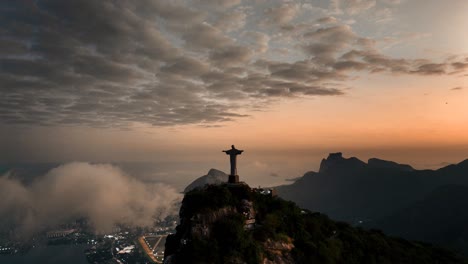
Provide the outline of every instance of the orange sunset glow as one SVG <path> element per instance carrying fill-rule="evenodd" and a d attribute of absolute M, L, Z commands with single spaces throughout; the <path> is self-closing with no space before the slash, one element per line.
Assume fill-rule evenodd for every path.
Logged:
<path fill-rule="evenodd" d="M 468 149 L 467 39 L 463 31 L 468 25 L 466 1 L 455 0 L 448 4 L 433 0 L 429 1 L 324 1 L 298 2 L 294 1 L 252 2 L 227 0 L 213 5 L 188 1 L 173 3 L 151 2 L 148 6 L 126 3 L 103 11 L 103 20 L 88 22 L 78 12 L 68 18 L 71 6 L 44 2 L 26 4 L 29 16 L 41 18 L 48 12 L 57 19 L 35 25 L 20 15 L 21 6 L 6 10 L 10 15 L 1 21 L 9 29 L 2 32 L 1 43 L 12 50 L 0 55 L 1 69 L 0 141 L 4 150 L 0 157 L 6 162 L 65 162 L 69 161 L 124 162 L 174 162 L 173 167 L 164 169 L 164 173 L 175 174 L 179 163 L 199 162 L 198 173 L 203 173 L 212 159 L 221 161 L 215 154 L 226 145 L 235 144 L 244 147 L 254 160 L 267 164 L 272 164 L 268 157 L 289 153 L 283 161 L 299 164 L 297 169 L 283 171 L 282 179 L 294 177 L 305 169 L 315 169 L 322 155 L 340 150 L 351 156 L 391 158 L 422 168 L 463 160 Z M 85 3 L 83 9 L 100 10 L 104 7 L 99 4 Z M 22 25 L 33 33 L 24 35 L 16 25 Z M 247 169 L 249 175 L 270 173 Z M 165 12 L 180 14 L 178 18 L 167 16 Z M 57 23 L 68 20 L 69 28 Z M 114 20 L 115 16 L 122 16 L 121 23 Z M 146 8 L 148 13 L 140 14 Z"/>
<path fill-rule="evenodd" d="M 468 263 L 468 0 L 49 0 L 0 1 L 0 263 L 79 264 L 95 263 L 162 264 L 217 263 L 334 263 L 338 264 L 413 263 Z"/>

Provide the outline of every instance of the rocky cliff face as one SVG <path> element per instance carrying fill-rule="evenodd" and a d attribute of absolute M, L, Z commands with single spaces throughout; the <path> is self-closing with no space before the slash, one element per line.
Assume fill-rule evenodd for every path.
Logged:
<path fill-rule="evenodd" d="M 347 169 L 354 169 L 352 170 L 360 169 L 364 168 L 367 164 L 360 160 L 354 157 L 348 158 L 343 158 L 342 154 L 343 153 L 340 152 L 336 153 L 330 153 L 327 159 L 323 159 L 321 163 L 319 173 L 325 173 L 330 172 L 344 168 Z"/>
<path fill-rule="evenodd" d="M 284 241 L 282 241 L 267 239 L 262 245 L 266 253 L 271 258 L 264 257 L 262 261 L 263 264 L 292 264 L 296 263 L 293 258 L 291 252 L 294 248 L 293 242 L 291 238 L 288 238 Z"/>
<path fill-rule="evenodd" d="M 239 213 L 234 207 L 224 207 L 219 209 L 211 211 L 204 213 L 199 213 L 193 216 L 190 220 L 190 233 L 187 239 L 190 237 L 195 237 L 199 239 L 209 239 L 211 235 L 213 229 L 213 225 L 219 220 L 224 218 L 233 216 Z"/>
<path fill-rule="evenodd" d="M 255 230 L 256 213 L 253 198 L 257 193 L 245 184 L 216 186 L 207 184 L 204 188 L 198 188 L 186 194 L 180 210 L 180 224 L 177 228 L 176 234 L 169 236 L 166 243 L 165 256 L 165 263 L 256 263 L 281 264 L 294 263 L 290 252 L 294 248 L 291 238 L 285 236 L 280 240 L 275 240 L 272 236 L 262 241 L 256 241 L 253 237 Z"/>
<path fill-rule="evenodd" d="M 176 233 L 167 237 L 165 248 L 165 263 L 175 264 L 198 263 L 254 263 L 277 264 L 310 263 L 468 263 L 464 259 L 448 251 L 429 245 L 388 237 L 379 231 L 367 231 L 353 227 L 348 224 L 333 221 L 323 214 L 301 209 L 291 202 L 257 192 L 242 184 L 225 184 L 223 185 L 209 185 L 186 193 L 180 211 L 180 222 Z M 255 223 L 253 228 L 246 228 L 249 217 L 254 217 Z"/>

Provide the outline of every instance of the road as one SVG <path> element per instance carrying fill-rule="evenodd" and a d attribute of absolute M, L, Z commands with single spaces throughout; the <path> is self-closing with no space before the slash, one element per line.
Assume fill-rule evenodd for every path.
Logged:
<path fill-rule="evenodd" d="M 149 247 L 145 240 L 146 237 L 144 236 L 139 237 L 138 240 L 141 246 L 145 252 L 152 261 L 156 263 L 163 263 L 163 255 L 160 255 L 156 257 L 153 253 L 160 244 L 163 239 L 164 239 L 164 242 L 167 235 L 159 235 L 161 236 L 157 236 L 158 240 L 152 248 L 149 248 Z"/>

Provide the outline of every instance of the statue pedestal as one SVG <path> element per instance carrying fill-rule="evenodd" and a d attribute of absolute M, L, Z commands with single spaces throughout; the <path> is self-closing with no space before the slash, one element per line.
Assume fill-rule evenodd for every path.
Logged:
<path fill-rule="evenodd" d="M 239 176 L 237 175 L 229 175 L 228 183 L 239 183 Z"/>

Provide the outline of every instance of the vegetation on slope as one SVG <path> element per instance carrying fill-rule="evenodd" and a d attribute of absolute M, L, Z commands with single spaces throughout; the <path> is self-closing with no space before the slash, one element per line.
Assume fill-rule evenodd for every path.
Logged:
<path fill-rule="evenodd" d="M 203 189 L 196 189 L 186 194 L 180 211 L 181 223 L 177 228 L 177 233 L 167 238 L 165 253 L 170 263 L 261 263 L 265 261 L 272 263 L 455 263 L 468 263 L 460 257 L 449 251 L 423 243 L 412 242 L 397 238 L 391 238 L 376 230 L 367 231 L 362 229 L 352 227 L 348 224 L 330 220 L 326 215 L 303 210 L 296 206 L 293 202 L 289 202 L 276 197 L 267 196 L 251 191 L 248 186 L 239 186 L 235 187 L 221 186 L 209 186 Z M 239 213 L 230 214 L 220 218 L 215 218 L 210 225 L 209 237 L 193 236 L 191 219 L 197 214 L 208 214 L 222 208 L 237 208 L 243 198 L 253 202 L 256 213 L 256 227 L 252 230 L 244 230 L 244 216 Z"/>

